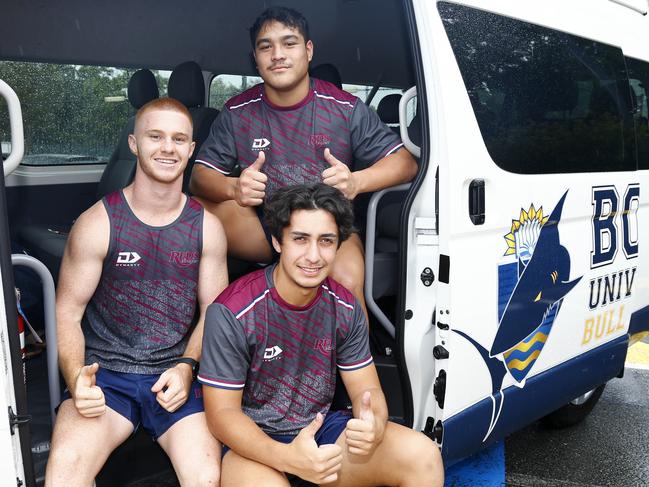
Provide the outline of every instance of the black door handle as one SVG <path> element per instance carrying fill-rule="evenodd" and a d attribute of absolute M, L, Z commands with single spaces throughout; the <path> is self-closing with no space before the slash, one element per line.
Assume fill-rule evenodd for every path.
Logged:
<path fill-rule="evenodd" d="M 471 182 L 469 188 L 469 216 L 474 225 L 482 225 L 485 220 L 485 184 L 483 179 L 476 179 Z"/>

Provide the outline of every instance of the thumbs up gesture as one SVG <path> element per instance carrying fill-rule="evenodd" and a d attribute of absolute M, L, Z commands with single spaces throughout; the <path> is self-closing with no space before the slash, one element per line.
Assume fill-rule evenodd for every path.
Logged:
<path fill-rule="evenodd" d="M 337 444 L 326 444 L 318 446 L 315 440 L 315 435 L 324 422 L 324 416 L 319 412 L 313 421 L 301 430 L 289 445 L 292 453 L 287 472 L 296 475 L 304 480 L 320 485 L 336 481 L 342 464 L 342 450 Z"/>
<path fill-rule="evenodd" d="M 92 365 L 84 366 L 80 369 L 75 382 L 74 391 L 71 391 L 75 406 L 82 416 L 90 418 L 99 416 L 105 413 L 105 399 L 104 394 L 100 387 L 96 385 L 96 373 L 99 368 L 99 363 L 93 363 Z"/>
<path fill-rule="evenodd" d="M 365 391 L 362 395 L 358 417 L 350 419 L 347 423 L 345 433 L 346 445 L 350 454 L 361 455 L 367 455 L 371 453 L 376 446 L 380 443 L 382 435 L 379 431 L 379 426 L 377 423 L 371 404 L 371 392 Z"/>
<path fill-rule="evenodd" d="M 237 181 L 235 189 L 235 199 L 238 204 L 243 207 L 252 206 L 258 206 L 262 204 L 265 196 L 266 183 L 268 178 L 262 171 L 263 166 L 265 162 L 265 155 L 263 151 L 260 151 L 256 160 L 248 167 L 243 170 Z"/>
<path fill-rule="evenodd" d="M 329 148 L 324 148 L 324 156 L 325 160 L 330 166 L 321 173 L 323 183 L 336 188 L 340 190 L 348 200 L 352 200 L 357 196 L 359 189 L 355 176 L 346 164 L 342 162 L 332 155 Z"/>

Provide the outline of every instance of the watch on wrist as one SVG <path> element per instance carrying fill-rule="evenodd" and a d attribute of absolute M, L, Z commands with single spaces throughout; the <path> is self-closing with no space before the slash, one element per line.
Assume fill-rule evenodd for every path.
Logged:
<path fill-rule="evenodd" d="M 187 364 L 191 366 L 192 374 L 192 380 L 196 380 L 198 374 L 199 368 L 199 362 L 189 357 L 179 357 L 181 358 L 177 359 L 177 363 L 183 363 Z"/>

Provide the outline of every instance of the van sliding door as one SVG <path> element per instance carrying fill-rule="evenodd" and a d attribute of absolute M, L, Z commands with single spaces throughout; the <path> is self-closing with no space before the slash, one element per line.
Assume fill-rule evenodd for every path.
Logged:
<path fill-rule="evenodd" d="M 547 414 L 617 375 L 623 369 L 628 339 L 627 332 L 634 296 L 640 291 L 637 279 L 639 186 L 630 93 L 624 58 L 620 48 L 494 13 L 441 1 L 436 5 L 449 44 L 439 48 L 440 58 L 453 63 L 438 67 L 444 92 L 442 114 L 445 123 L 440 162 L 440 241 L 444 241 L 450 265 L 446 322 L 450 329 L 445 347 L 449 358 L 437 361 L 436 368 L 446 371 L 442 414 L 443 446 L 446 458 L 458 458 Z"/>

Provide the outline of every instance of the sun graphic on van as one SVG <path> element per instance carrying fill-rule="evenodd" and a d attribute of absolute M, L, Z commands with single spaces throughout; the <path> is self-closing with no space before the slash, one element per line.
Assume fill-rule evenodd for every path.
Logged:
<path fill-rule="evenodd" d="M 521 208 L 520 216 L 518 220 L 512 220 L 511 231 L 504 237 L 508 247 L 504 255 L 509 255 L 516 254 L 519 259 L 528 260 L 532 254 L 542 226 L 548 221 L 549 216 L 544 216 L 542 205 L 537 211 L 532 203 L 527 211 Z"/>

